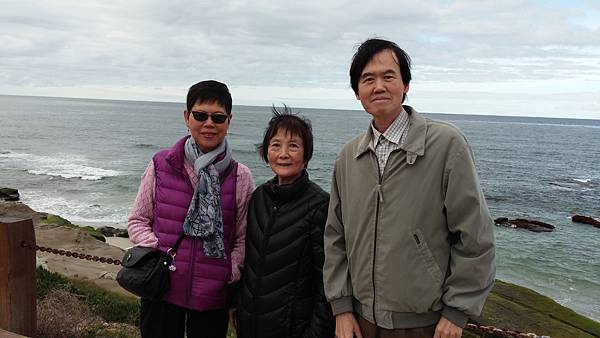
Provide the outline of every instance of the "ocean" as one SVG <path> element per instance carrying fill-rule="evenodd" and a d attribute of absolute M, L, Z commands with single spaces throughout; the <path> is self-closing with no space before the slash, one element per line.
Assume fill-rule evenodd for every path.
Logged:
<path fill-rule="evenodd" d="M 482 186 L 493 217 L 528 218 L 555 224 L 556 228 L 553 233 L 535 233 L 524 230 L 496 227 L 497 253 L 497 278 L 531 288 L 584 315 L 600 322 L 600 229 L 588 225 L 572 223 L 570 218 L 574 213 L 600 217 L 600 120 L 565 119 L 445 114 L 425 114 L 429 117 L 453 123 L 463 130 L 471 142 Z M 22 201 L 36 210 L 57 214 L 76 223 L 125 227 L 128 213 L 137 192 L 141 175 L 152 156 L 159 149 L 168 147 L 187 132 L 183 119 L 184 103 L 172 103 L 10 96 L 0 96 L 0 186 L 19 188 Z M 369 115 L 360 111 L 312 109 L 296 108 L 300 113 L 312 120 L 315 138 L 315 151 L 309 166 L 310 178 L 329 191 L 333 161 L 341 146 L 369 126 Z M 232 122 L 228 136 L 235 158 L 251 169 L 257 185 L 272 177 L 270 169 L 256 154 L 256 144 L 260 142 L 270 116 L 270 107 L 234 106 Z"/>

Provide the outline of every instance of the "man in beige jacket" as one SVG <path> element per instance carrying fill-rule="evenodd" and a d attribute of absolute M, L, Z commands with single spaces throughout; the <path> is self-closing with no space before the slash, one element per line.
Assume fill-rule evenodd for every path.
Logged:
<path fill-rule="evenodd" d="M 464 135 L 454 125 L 425 118 L 409 106 L 402 106 L 411 80 L 409 56 L 393 42 L 371 38 L 361 45 L 354 56 L 350 70 L 351 84 L 357 98 L 373 119 L 366 132 L 345 145 L 336 159 L 332 184 L 328 218 L 325 230 L 325 254 L 324 277 L 325 291 L 336 318 L 336 338 L 432 337 L 439 338 L 460 337 L 469 316 L 479 315 L 493 283 L 495 274 L 495 255 L 493 225 L 479 182 L 471 149 Z"/>

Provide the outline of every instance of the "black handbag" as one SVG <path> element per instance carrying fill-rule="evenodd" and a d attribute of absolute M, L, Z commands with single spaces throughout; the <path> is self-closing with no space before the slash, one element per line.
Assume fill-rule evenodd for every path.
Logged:
<path fill-rule="evenodd" d="M 122 268 L 118 273 L 116 279 L 119 284 L 125 289 L 141 297 L 156 300 L 160 300 L 170 287 L 169 276 L 170 271 L 174 271 L 176 267 L 172 264 L 176 254 L 176 252 L 184 236 L 182 233 L 174 245 L 166 252 L 160 250 L 155 248 L 134 246 L 127 251 L 122 260 Z"/>

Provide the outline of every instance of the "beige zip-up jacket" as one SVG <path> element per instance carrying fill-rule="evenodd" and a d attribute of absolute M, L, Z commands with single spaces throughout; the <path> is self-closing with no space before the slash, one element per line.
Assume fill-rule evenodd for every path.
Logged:
<path fill-rule="evenodd" d="M 325 292 L 335 315 L 353 310 L 369 321 L 385 329 L 422 327 L 436 324 L 441 315 L 461 327 L 465 325 L 468 317 L 479 315 L 495 278 L 495 249 L 493 224 L 480 185 L 470 147 L 464 135 L 453 125 L 424 118 L 409 106 L 403 106 L 410 119 L 408 135 L 402 147 L 392 152 L 380 178 L 377 159 L 372 146 L 372 130 L 352 140 L 343 147 L 335 162 L 328 216 L 325 231 L 325 249 L 324 280 Z"/>

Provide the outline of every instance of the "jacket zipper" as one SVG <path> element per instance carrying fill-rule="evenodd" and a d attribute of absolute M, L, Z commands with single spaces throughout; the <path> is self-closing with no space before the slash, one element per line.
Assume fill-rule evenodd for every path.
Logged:
<path fill-rule="evenodd" d="M 377 327 L 377 321 L 375 312 L 376 300 L 375 270 L 376 257 L 377 249 L 377 235 L 379 218 L 379 214 L 380 202 L 382 199 L 381 186 L 382 180 L 382 176 L 377 158 L 375 158 L 377 166 L 378 180 L 376 202 L 376 211 L 375 220 L 374 239 L 373 254 L 372 271 L 373 298 L 372 312 L 374 323 Z"/>
<path fill-rule="evenodd" d="M 192 282 L 194 274 L 195 266 L 196 246 L 196 242 L 198 242 L 194 239 L 192 239 L 192 245 L 191 258 L 190 265 L 189 282 L 189 286 L 187 292 L 187 302 L 191 301 L 191 297 L 192 287 L 193 287 Z"/>
<path fill-rule="evenodd" d="M 257 316 L 258 312 L 258 295 L 261 289 L 261 284 L 266 256 L 266 251 L 270 237 L 271 229 L 275 221 L 276 217 L 279 207 L 278 203 L 274 201 L 272 209 L 272 213 L 270 219 L 264 232 L 264 236 L 261 247 L 260 252 L 259 250 L 260 259 L 257 271 L 256 278 L 255 293 L 254 291 L 253 302 L 254 307 L 253 314 L 253 318 L 252 322 L 254 326 L 255 338 L 260 336 L 258 330 L 258 320 Z"/>
<path fill-rule="evenodd" d="M 191 299 L 192 287 L 193 287 L 192 283 L 193 279 L 195 263 L 195 255 L 196 251 L 195 249 L 196 245 L 196 241 L 194 238 L 190 238 L 192 248 L 190 255 L 191 256 L 189 273 L 188 283 L 186 302 L 189 302 Z M 187 182 L 192 191 L 195 189 L 185 169 L 181 170 L 176 169 L 181 175 L 187 178 Z"/>

